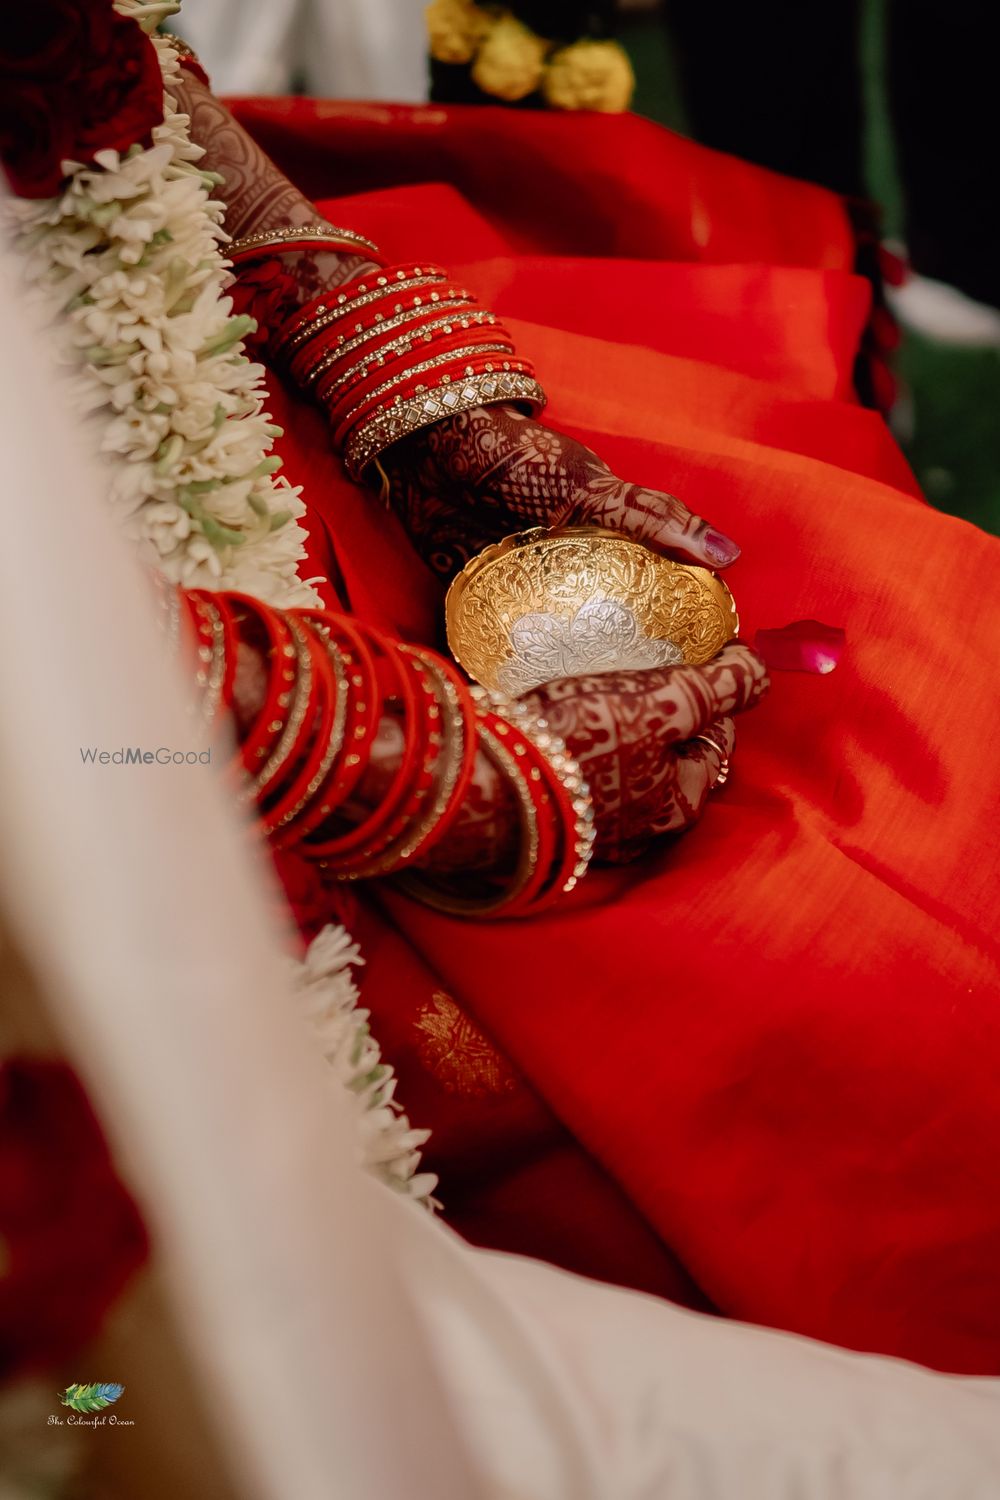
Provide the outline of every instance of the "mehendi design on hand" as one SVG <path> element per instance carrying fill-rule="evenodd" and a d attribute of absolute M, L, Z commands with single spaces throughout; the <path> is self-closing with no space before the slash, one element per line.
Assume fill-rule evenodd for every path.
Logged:
<path fill-rule="evenodd" d="M 704 667 L 674 667 L 634 673 L 612 673 L 563 680 L 549 684 L 530 698 L 580 763 L 593 799 L 597 834 L 596 857 L 611 863 L 634 859 L 659 835 L 681 832 L 698 820 L 722 762 L 713 751 L 688 756 L 688 740 L 708 729 L 720 734 L 730 749 L 733 741 L 731 715 L 755 704 L 769 686 L 765 666 L 745 645 L 732 644 Z"/>
<path fill-rule="evenodd" d="M 440 572 L 460 552 L 462 563 L 489 541 L 530 526 L 595 525 L 616 529 L 710 567 L 724 566 L 739 556 L 739 548 L 671 495 L 620 480 L 596 454 L 574 439 L 507 405 L 472 410 L 427 428 L 386 456 L 383 463 L 390 480 L 389 497 L 422 555 Z M 445 513 L 451 517 L 450 530 L 468 531 L 468 545 L 435 557 L 434 537 Z"/>
<path fill-rule="evenodd" d="M 234 239 L 259 229 L 311 225 L 322 222 L 315 208 L 200 81 L 187 71 L 174 89 L 176 104 L 190 115 L 192 137 L 206 150 L 203 165 L 223 177 L 222 195 L 226 203 L 225 226 Z M 303 250 L 290 245 L 288 250 L 250 260 L 241 265 L 233 295 L 238 310 L 255 318 L 259 327 L 251 343 L 266 350 L 269 336 L 302 304 L 373 266 L 365 256 L 349 252 Z"/>

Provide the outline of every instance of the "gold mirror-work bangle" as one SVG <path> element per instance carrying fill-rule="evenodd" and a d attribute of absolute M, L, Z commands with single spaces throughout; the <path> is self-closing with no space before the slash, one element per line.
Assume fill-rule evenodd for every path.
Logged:
<path fill-rule="evenodd" d="M 523 402 L 537 412 L 544 407 L 546 399 L 543 389 L 533 376 L 518 370 L 497 370 L 442 384 L 397 405 L 368 422 L 349 438 L 345 446 L 344 462 L 352 478 L 359 481 L 368 464 L 387 448 L 408 435 L 424 427 L 479 406 L 508 402 Z"/>
<path fill-rule="evenodd" d="M 367 393 L 364 401 L 348 412 L 342 420 L 344 426 L 349 427 L 363 410 L 373 401 L 389 393 L 402 382 L 406 382 L 421 374 L 426 374 L 445 365 L 453 365 L 463 359 L 477 359 L 490 355 L 511 356 L 515 353 L 511 342 L 464 347 L 444 353 L 415 365 L 407 365 L 397 374 Z M 340 381 L 323 392 L 324 401 L 333 399 Z M 466 376 L 473 376 L 476 370 L 470 364 L 465 371 Z M 418 385 L 415 392 L 421 394 L 427 389 Z M 370 371 L 364 370 L 361 378 L 365 378 Z"/>

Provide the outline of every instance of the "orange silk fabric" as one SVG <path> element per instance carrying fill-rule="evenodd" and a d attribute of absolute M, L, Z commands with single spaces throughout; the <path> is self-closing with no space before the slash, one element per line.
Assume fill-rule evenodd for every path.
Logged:
<path fill-rule="evenodd" d="M 996 705 L 1000 666 L 1000 542 L 927 506 L 880 418 L 854 402 L 850 369 L 868 308 L 868 287 L 851 273 L 851 232 L 836 198 L 707 151 L 635 118 L 244 101 L 241 117 L 333 220 L 372 235 L 392 258 L 440 259 L 503 315 L 551 396 L 547 419 L 589 442 L 625 478 L 670 490 L 741 543 L 744 557 L 729 574 L 746 633 L 807 616 L 847 629 L 847 652 L 832 677 L 778 674 L 768 701 L 741 723 L 731 779 L 693 833 L 627 870 L 597 871 L 552 915 L 508 926 L 453 922 L 384 892 L 355 914 L 369 962 L 365 994 L 416 1123 L 433 1125 L 444 1202 L 466 1231 L 753 1320 L 967 1372 L 1000 1371 L 1000 986 L 998 982 Z M 319 417 L 276 390 L 289 476 L 307 485 L 319 568 L 335 555 L 356 611 L 427 640 L 440 638 L 440 593 L 377 500 L 349 485 L 328 453 Z M 477 1036 L 515 1078 L 483 1064 Z"/>

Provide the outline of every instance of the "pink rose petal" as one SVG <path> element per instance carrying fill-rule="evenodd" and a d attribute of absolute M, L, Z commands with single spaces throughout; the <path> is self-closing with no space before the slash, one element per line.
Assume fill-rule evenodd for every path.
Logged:
<path fill-rule="evenodd" d="M 815 620 L 808 619 L 792 622 L 780 628 L 758 630 L 754 638 L 754 647 L 770 669 L 829 674 L 838 665 L 846 644 L 846 633 L 843 628 L 830 626 Z"/>

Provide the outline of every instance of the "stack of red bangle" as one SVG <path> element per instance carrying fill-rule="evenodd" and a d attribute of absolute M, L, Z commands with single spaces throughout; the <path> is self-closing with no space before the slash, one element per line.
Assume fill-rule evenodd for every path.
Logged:
<path fill-rule="evenodd" d="M 371 271 L 303 306 L 282 332 L 275 350 L 300 386 L 313 392 L 328 414 L 335 445 L 342 451 L 349 471 L 356 479 L 382 450 L 417 429 L 476 406 L 512 401 L 540 410 L 546 400 L 529 363 L 517 356 L 511 336 L 493 314 L 479 307 L 473 296 L 436 266 L 406 264 Z"/>
<path fill-rule="evenodd" d="M 254 799 L 264 828 L 278 847 L 293 847 L 338 881 L 398 874 L 417 868 L 450 829 L 465 803 L 478 751 L 486 753 L 510 784 L 516 797 L 520 829 L 516 867 L 511 874 L 490 874 L 477 889 L 463 876 L 460 892 L 433 876 L 406 876 L 406 888 L 431 905 L 458 914 L 511 917 L 539 909 L 573 887 L 588 865 L 593 838 L 591 804 L 578 767 L 546 725 L 521 706 L 470 688 L 452 663 L 427 650 L 401 643 L 357 621 L 321 609 L 274 610 L 248 595 L 192 590 L 180 595 L 195 628 L 196 667 L 204 704 L 232 706 L 239 645 L 253 648 L 266 673 L 262 707 L 244 727 L 238 758 L 246 800 Z"/>
<path fill-rule="evenodd" d="M 455 915 L 508 918 L 537 913 L 574 888 L 589 866 L 594 844 L 593 812 L 589 792 L 579 767 L 560 738 L 552 734 L 546 722 L 515 701 L 499 699 L 478 688 L 472 689 L 480 744 L 514 789 L 521 829 L 516 869 L 498 887 L 492 878 L 480 889 L 464 876 L 461 891 L 453 889 L 447 879 L 408 874 L 402 883 L 408 892 L 433 907 Z"/>

